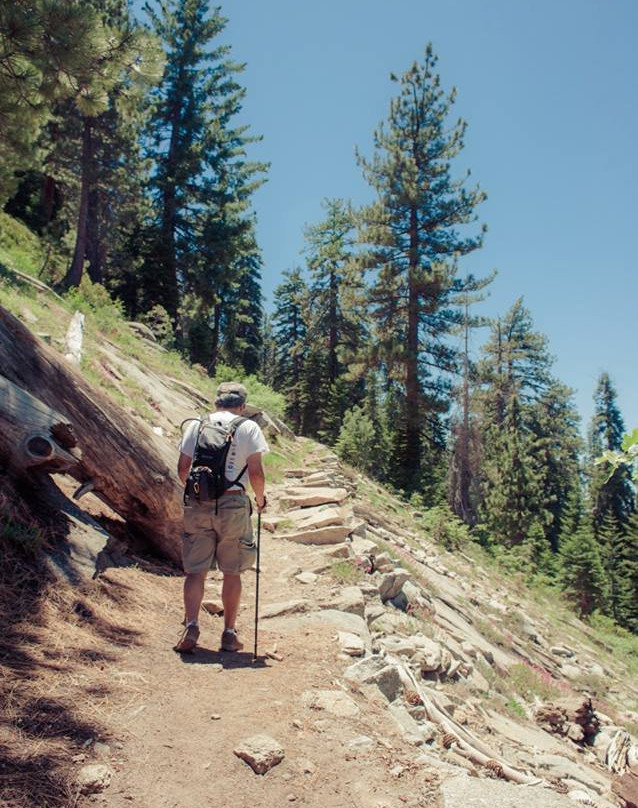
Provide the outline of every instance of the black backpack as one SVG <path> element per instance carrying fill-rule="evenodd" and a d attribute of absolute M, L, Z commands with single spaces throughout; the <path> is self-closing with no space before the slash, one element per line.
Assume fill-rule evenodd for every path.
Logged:
<path fill-rule="evenodd" d="M 184 494 L 184 503 L 188 505 L 193 499 L 199 502 L 215 502 L 215 513 L 217 513 L 218 499 L 223 493 L 234 485 L 239 485 L 243 490 L 244 486 L 239 481 L 248 466 L 243 468 L 234 480 L 229 480 L 225 474 L 226 460 L 236 429 L 248 419 L 239 416 L 226 423 L 221 423 L 205 419 L 187 419 L 200 421 L 193 459 Z"/>

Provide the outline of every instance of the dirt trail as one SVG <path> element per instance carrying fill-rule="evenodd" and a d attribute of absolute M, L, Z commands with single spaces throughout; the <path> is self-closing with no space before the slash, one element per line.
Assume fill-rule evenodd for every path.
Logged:
<path fill-rule="evenodd" d="M 296 804 L 334 808 L 378 808 L 394 806 L 436 806 L 436 774 L 428 767 L 414 765 L 415 749 L 404 741 L 387 712 L 387 702 L 375 687 L 364 695 L 354 684 L 349 694 L 362 705 L 359 717 L 339 717 L 303 706 L 301 694 L 310 689 L 344 690 L 338 675 L 354 660 L 340 657 L 333 627 L 286 616 L 260 621 L 260 662 L 253 664 L 254 573 L 247 573 L 244 580 L 244 594 L 238 625 L 246 650 L 235 655 L 218 652 L 222 619 L 203 613 L 199 646 L 193 654 L 180 656 L 172 651 L 181 619 L 181 578 L 157 578 L 158 602 L 141 626 L 139 644 L 126 650 L 107 677 L 125 683 L 124 689 L 116 689 L 108 704 L 108 749 L 96 746 L 115 773 L 109 789 L 89 799 L 113 808 L 179 808 L 186 805 L 245 807 Z M 297 598 L 328 601 L 337 593 L 328 571 L 310 585 L 295 580 L 296 573 L 326 565 L 324 549 L 293 544 L 263 530 L 260 601 L 264 605 Z M 232 752 L 241 739 L 261 732 L 274 738 L 285 748 L 285 760 L 262 777 L 257 775 Z M 219 600 L 220 577 L 213 573 L 207 587 L 207 597 Z M 263 652 L 276 646 L 282 662 L 263 657 Z M 110 573 L 125 581 L 127 570 Z"/>

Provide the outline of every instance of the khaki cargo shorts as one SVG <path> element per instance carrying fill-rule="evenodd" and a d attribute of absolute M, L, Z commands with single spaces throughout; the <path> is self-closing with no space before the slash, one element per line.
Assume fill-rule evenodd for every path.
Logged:
<path fill-rule="evenodd" d="M 217 568 L 224 573 L 238 574 L 252 567 L 256 559 L 256 546 L 253 539 L 250 498 L 244 494 L 224 494 L 218 500 L 218 513 L 215 515 L 215 502 L 200 504 L 196 502 L 184 507 L 184 533 L 182 543 L 182 556 L 184 571 L 188 573 L 203 572 Z"/>

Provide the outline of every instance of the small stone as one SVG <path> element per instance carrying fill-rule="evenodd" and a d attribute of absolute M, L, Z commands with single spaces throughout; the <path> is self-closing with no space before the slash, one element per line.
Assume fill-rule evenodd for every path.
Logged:
<path fill-rule="evenodd" d="M 361 735 L 354 738 L 348 742 L 348 747 L 354 750 L 364 750 L 369 748 L 374 745 L 374 740 L 368 736 Z"/>
<path fill-rule="evenodd" d="M 111 749 L 109 745 L 103 742 L 97 741 L 93 746 L 93 750 L 97 757 L 102 759 L 107 758 L 111 755 Z"/>
<path fill-rule="evenodd" d="M 296 719 L 292 721 L 292 726 L 298 729 L 302 729 L 303 727 L 303 722 L 297 719 Z"/>
<path fill-rule="evenodd" d="M 284 750 L 276 740 L 266 735 L 256 735 L 245 739 L 240 742 L 234 752 L 235 755 L 248 763 L 256 774 L 264 774 L 282 761 L 285 755 Z"/>
<path fill-rule="evenodd" d="M 290 802 L 293 802 L 297 800 L 297 799 L 296 795 L 292 794 L 288 794 L 287 796 L 287 800 Z"/>
<path fill-rule="evenodd" d="M 71 758 L 72 762 L 78 763 L 83 762 L 87 759 L 85 754 L 77 754 Z"/>
<path fill-rule="evenodd" d="M 363 640 L 359 637 L 349 632 L 338 632 L 338 640 L 342 651 L 349 656 L 358 657 L 364 656 L 365 652 L 365 646 Z"/>
<path fill-rule="evenodd" d="M 301 762 L 302 770 L 304 774 L 312 775 L 312 774 L 316 773 L 317 767 L 312 761 L 306 760 Z"/>
<path fill-rule="evenodd" d="M 210 716 L 211 720 L 216 721 L 221 719 L 221 715 L 217 714 L 213 714 Z"/>
<path fill-rule="evenodd" d="M 214 600 L 204 600 L 202 603 L 202 608 L 210 614 L 217 615 L 223 615 L 224 610 L 222 604 Z"/>
<path fill-rule="evenodd" d="M 310 585 L 316 583 L 318 575 L 312 572 L 306 571 L 307 572 L 302 572 L 295 576 L 295 580 L 303 584 Z"/>
<path fill-rule="evenodd" d="M 81 793 L 86 794 L 92 794 L 101 792 L 110 785 L 112 777 L 112 770 L 107 766 L 103 764 L 90 764 L 81 768 L 77 774 L 76 779 L 76 783 Z"/>

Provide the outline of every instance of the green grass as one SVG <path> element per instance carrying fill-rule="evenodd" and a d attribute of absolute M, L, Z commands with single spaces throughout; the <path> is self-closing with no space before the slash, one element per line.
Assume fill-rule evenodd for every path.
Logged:
<path fill-rule="evenodd" d="M 37 236 L 30 231 L 25 225 L 0 210 L 0 263 L 4 264 L 9 267 L 37 277 L 45 262 L 46 254 Z"/>
<path fill-rule="evenodd" d="M 516 699 L 516 698 L 512 697 L 505 702 L 505 708 L 513 717 L 518 718 L 527 718 L 526 712 L 522 704 Z"/>
<path fill-rule="evenodd" d="M 549 675 L 544 675 L 526 664 L 520 663 L 516 663 L 509 668 L 507 680 L 510 690 L 525 700 L 531 701 L 534 697 L 538 696 L 542 701 L 547 701 L 557 697 L 560 693 L 559 689 L 551 682 Z"/>
<path fill-rule="evenodd" d="M 330 573 L 335 580 L 342 584 L 353 585 L 362 581 L 365 577 L 365 573 L 350 561 L 346 560 L 342 560 L 333 563 L 330 569 Z"/>

